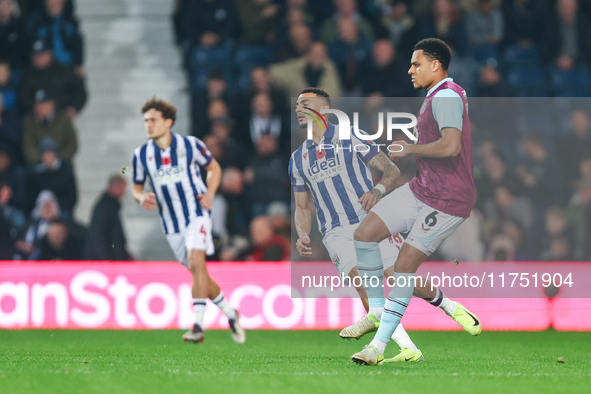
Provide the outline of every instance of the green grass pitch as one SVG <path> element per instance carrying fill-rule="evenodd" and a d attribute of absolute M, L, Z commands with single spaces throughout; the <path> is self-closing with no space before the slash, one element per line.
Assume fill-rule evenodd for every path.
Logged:
<path fill-rule="evenodd" d="M 12 331 L 1 330 L 0 335 L 0 393 L 108 393 L 112 394 L 139 393 L 296 393 L 437 393 L 564 392 L 591 392 L 591 333 L 531 332 L 486 332 L 474 338 L 463 332 L 410 332 L 411 337 L 424 353 L 426 362 L 410 364 L 390 364 L 379 367 L 359 366 L 351 363 L 349 356 L 370 341 L 371 335 L 359 341 L 346 341 L 338 338 L 338 331 L 249 331 L 246 345 L 233 344 L 228 331 L 208 331 L 204 343 L 196 345 L 181 342 L 181 331 L 65 331 L 34 330 Z M 385 356 L 391 357 L 395 346 L 392 342 Z M 557 362 L 563 356 L 564 363 Z"/>

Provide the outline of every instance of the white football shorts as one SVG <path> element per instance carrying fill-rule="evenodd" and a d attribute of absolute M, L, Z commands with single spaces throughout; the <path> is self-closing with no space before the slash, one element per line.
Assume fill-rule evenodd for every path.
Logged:
<path fill-rule="evenodd" d="M 418 249 L 428 256 L 432 254 L 437 248 L 465 219 L 438 211 L 417 199 L 411 190 L 408 183 L 406 183 L 381 199 L 371 210 L 380 217 L 392 234 L 403 232 L 409 232 L 405 242 Z"/>
<path fill-rule="evenodd" d="M 327 232 L 323 240 L 323 242 L 339 274 L 347 276 L 353 268 L 357 266 L 357 259 L 354 244 L 354 233 L 359 224 L 353 224 L 334 228 Z M 384 270 L 394 265 L 404 241 L 400 234 L 396 234 L 380 242 L 379 246 L 383 262 Z"/>
<path fill-rule="evenodd" d="M 212 255 L 215 251 L 211 231 L 212 223 L 211 218 L 205 217 L 196 217 L 192 219 L 187 227 L 179 233 L 171 234 L 166 235 L 167 240 L 177 260 L 188 268 L 188 250 L 192 250 L 192 249 L 205 251 L 207 255 Z"/>

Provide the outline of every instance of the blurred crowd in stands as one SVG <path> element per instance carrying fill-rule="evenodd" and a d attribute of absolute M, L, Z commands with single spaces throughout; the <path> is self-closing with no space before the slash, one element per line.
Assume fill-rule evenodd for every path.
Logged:
<path fill-rule="evenodd" d="M 222 182 L 212 211 L 217 249 L 215 259 L 278 260 L 290 258 L 290 187 L 286 166 L 295 141 L 291 120 L 292 100 L 305 87 L 318 86 L 334 97 L 419 97 L 425 93 L 413 90 L 407 72 L 414 43 L 425 37 L 438 37 L 446 41 L 454 51 L 448 75 L 465 88 L 469 97 L 511 98 L 492 103 L 489 115 L 494 122 L 476 121 L 473 134 L 478 201 L 471 216 L 431 259 L 460 260 L 591 260 L 591 135 L 589 115 L 591 108 L 591 0 L 178 0 L 172 17 L 176 41 L 181 51 L 191 94 L 191 133 L 204 141 L 223 169 Z M 77 198 L 72 161 L 78 147 L 74 120 L 86 101 L 82 37 L 71 0 L 0 0 L 0 196 L 0 258 L 63 258 L 130 259 L 118 214 L 126 183 L 118 176 L 111 177 L 104 195 L 98 201 L 88 231 L 71 221 Z M 401 184 L 413 177 L 413 158 L 397 162 L 402 171 Z M 549 96 L 561 104 L 549 111 L 540 101 Z M 316 243 L 316 258 L 325 258 L 322 243 Z M 523 110 L 509 117 L 506 112 Z"/>
<path fill-rule="evenodd" d="M 0 0 L 0 210 L 0 259 L 82 259 L 86 229 L 73 221 L 73 213 L 77 200 L 77 187 L 73 167 L 73 160 L 78 148 L 75 120 L 85 104 L 87 97 L 83 53 L 84 42 L 74 10 L 74 2 L 67 0 Z"/>

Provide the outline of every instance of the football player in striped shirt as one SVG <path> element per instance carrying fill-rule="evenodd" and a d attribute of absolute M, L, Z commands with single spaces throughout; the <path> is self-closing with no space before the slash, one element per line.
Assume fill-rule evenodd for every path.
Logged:
<path fill-rule="evenodd" d="M 154 97 L 143 105 L 142 110 L 148 141 L 134 151 L 132 160 L 133 178 L 132 196 L 148 211 L 158 207 L 164 233 L 170 246 L 178 261 L 187 267 L 193 276 L 192 291 L 195 319 L 194 327 L 182 336 L 184 341 L 199 343 L 204 340 L 204 315 L 206 299 L 210 298 L 217 307 L 227 316 L 233 340 L 238 343 L 244 343 L 246 338 L 245 332 L 240 325 L 238 312 L 229 305 L 215 280 L 209 276 L 206 265 L 206 254 L 210 255 L 214 253 L 214 247 L 211 232 L 212 227 L 210 213 L 215 193 L 220 183 L 221 175 L 221 168 L 202 141 L 192 136 L 182 136 L 170 131 L 176 119 L 176 109 L 172 104 Z M 153 192 L 146 192 L 143 185 L 149 179 Z M 201 167 L 207 171 L 206 184 L 201 179 Z"/>
<path fill-rule="evenodd" d="M 340 275 L 348 276 L 352 279 L 357 276 L 374 276 L 375 267 L 364 267 L 357 261 L 354 243 L 354 232 L 370 210 L 385 195 L 393 190 L 400 173 L 395 164 L 371 141 L 361 140 L 351 133 L 351 140 L 339 140 L 338 126 L 327 121 L 328 115 L 321 115 L 319 110 L 330 107 L 330 96 L 319 88 L 306 88 L 298 97 L 295 110 L 300 127 L 306 128 L 309 122 L 313 122 L 313 139 L 305 141 L 290 157 L 289 174 L 293 187 L 296 208 L 294 218 L 298 238 L 296 247 L 300 255 L 307 257 L 312 255 L 309 236 L 312 224 L 309 206 L 309 193 L 315 205 L 320 232 L 323 236 L 323 242 Z M 340 334 L 342 338 L 358 338 L 370 332 L 377 331 L 385 302 L 382 288 L 376 289 L 372 295 L 362 287 L 357 287 L 358 292 L 368 313 L 357 323 L 342 330 Z M 448 298 L 425 278 L 414 290 L 414 295 L 438 307 L 451 317 L 456 303 Z M 378 267 L 382 275 L 390 278 L 393 274 L 393 267 L 404 241 L 400 234 L 395 234 L 379 243 L 383 265 Z M 423 357 L 400 323 L 391 337 L 402 349 L 397 356 L 382 361 L 389 362 L 423 361 Z M 374 187 L 370 167 L 383 173 L 380 182 Z"/>

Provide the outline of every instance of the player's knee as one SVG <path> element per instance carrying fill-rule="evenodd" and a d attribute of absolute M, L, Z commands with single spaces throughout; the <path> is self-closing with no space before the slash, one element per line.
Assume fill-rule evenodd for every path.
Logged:
<path fill-rule="evenodd" d="M 362 225 L 358 226 L 354 232 L 354 240 L 356 241 L 365 242 L 369 242 L 367 235 L 363 230 L 363 225 L 361 224 Z"/>

